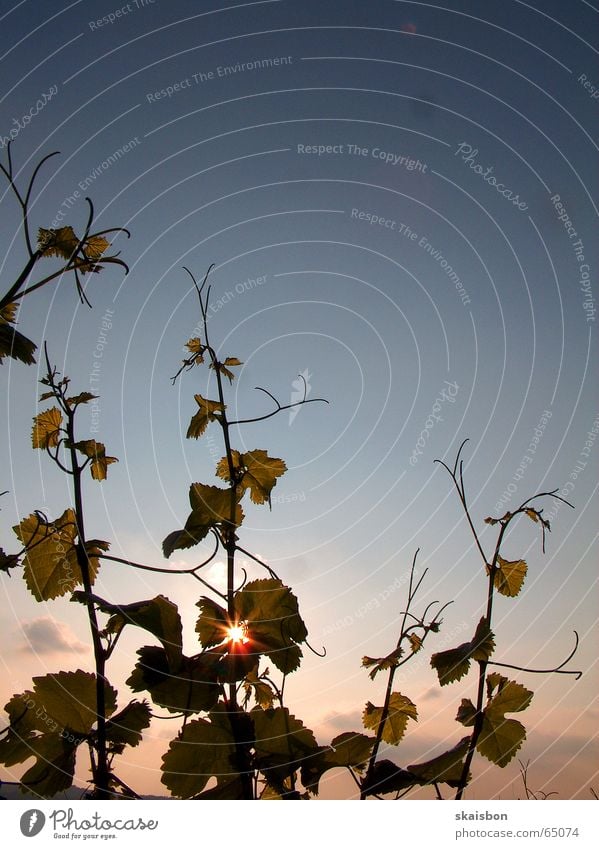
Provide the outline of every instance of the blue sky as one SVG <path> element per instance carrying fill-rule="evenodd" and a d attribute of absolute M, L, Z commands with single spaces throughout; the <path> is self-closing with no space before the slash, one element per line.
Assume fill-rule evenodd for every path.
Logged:
<path fill-rule="evenodd" d="M 197 442 L 184 439 L 196 392 L 212 391 L 199 371 L 170 384 L 199 316 L 185 265 L 199 277 L 214 262 L 211 340 L 243 361 L 229 404 L 246 418 L 270 409 L 257 384 L 290 403 L 298 373 L 307 376 L 311 396 L 329 400 L 240 430 L 236 446 L 285 458 L 289 470 L 278 484 L 272 510 L 248 508 L 243 545 L 266 559 L 298 594 L 314 645 L 328 648 L 325 660 L 309 655 L 289 684 L 289 706 L 325 741 L 340 730 L 358 729 L 363 704 L 383 691 L 360 668 L 361 656 L 385 653 L 393 644 L 404 597 L 397 583 L 419 547 L 427 599 L 453 600 L 442 630 L 459 642 L 470 638 L 484 602 L 485 577 L 447 474 L 433 460 L 451 461 L 466 436 L 465 470 L 473 517 L 489 547 L 493 532 L 482 523 L 538 491 L 560 489 L 577 508 L 544 506 L 553 523 L 544 556 L 533 525 L 518 527 L 506 544 L 506 557 L 528 559 L 529 573 L 522 596 L 497 605 L 498 658 L 528 666 L 551 667 L 568 654 L 576 628 L 582 643 L 573 667 L 586 671 L 582 679 L 515 674 L 537 694 L 525 718 L 531 731 L 522 756 L 531 759 L 537 784 L 556 782 L 564 796 L 588 797 L 596 767 L 596 615 L 597 415 L 595 300 L 597 189 L 597 13 L 587 2 L 504 3 L 316 2 L 196 3 L 55 3 L 49 11 L 25 0 L 3 10 L 0 138 L 17 128 L 12 155 L 24 178 L 44 153 L 62 151 L 44 168 L 32 206 L 34 226 L 84 225 L 86 194 L 94 200 L 98 227 L 127 226 L 132 238 L 114 240 L 132 271 L 110 268 L 88 285 L 93 311 L 79 304 L 70 281 L 34 294 L 20 308 L 20 330 L 42 342 L 74 386 L 99 392 L 98 436 L 120 460 L 101 486 L 91 481 L 86 492 L 89 531 L 125 557 L 162 566 L 161 540 L 187 517 L 189 483 L 210 482 L 221 451 L 216 430 Z M 16 575 L 2 578 L 3 699 L 28 685 L 31 674 L 90 665 L 85 621 L 67 600 L 37 606 Z M 11 551 L 11 525 L 37 507 L 58 516 L 70 501 L 65 479 L 29 446 L 31 418 L 36 412 L 38 368 L 8 363 L 1 370 L 3 404 L 1 545 Z M 438 691 L 427 662 L 408 675 L 402 690 L 421 705 L 421 722 L 396 755 L 405 764 L 458 738 L 454 716 L 462 684 Z M 197 589 L 182 578 L 158 578 L 106 564 L 97 591 L 118 602 L 163 593 L 181 605 L 191 649 Z M 4 290 L 23 263 L 17 207 L 1 187 Z M 157 758 L 174 732 L 157 724 L 156 737 L 126 768 L 143 789 L 158 791 Z M 477 795 L 517 795 L 517 766 L 490 771 L 479 761 Z M 126 638 L 111 674 L 122 691 L 140 641 L 137 633 Z M 81 438 L 91 437 L 91 417 L 81 414 Z M 333 779 L 330 795 L 352 791 Z M 193 563 L 194 552 L 181 552 L 176 563 Z M 30 113 L 44 92 L 48 103 Z"/>

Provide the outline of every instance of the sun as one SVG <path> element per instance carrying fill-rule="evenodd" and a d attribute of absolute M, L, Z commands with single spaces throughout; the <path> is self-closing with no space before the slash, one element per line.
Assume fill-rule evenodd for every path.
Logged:
<path fill-rule="evenodd" d="M 234 643 L 240 643 L 244 644 L 250 641 L 247 636 L 247 626 L 243 623 L 239 623 L 230 626 L 226 629 L 227 639 Z"/>

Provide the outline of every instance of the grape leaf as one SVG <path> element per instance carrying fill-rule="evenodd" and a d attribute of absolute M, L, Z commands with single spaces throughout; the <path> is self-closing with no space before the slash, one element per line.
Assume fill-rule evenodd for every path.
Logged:
<path fill-rule="evenodd" d="M 470 699 L 462 698 L 455 720 L 467 727 L 473 726 L 476 718 L 476 708 Z"/>
<path fill-rule="evenodd" d="M 110 246 L 111 243 L 106 239 L 99 235 L 92 235 L 87 238 L 83 244 L 84 253 L 88 259 L 94 260 L 98 260 L 102 255 Z"/>
<path fill-rule="evenodd" d="M 422 649 L 423 642 L 422 638 L 418 635 L 413 633 L 408 635 L 408 638 L 411 646 L 411 650 L 414 654 Z"/>
<path fill-rule="evenodd" d="M 526 730 L 519 721 L 505 718 L 505 714 L 526 710 L 534 694 L 519 683 L 512 681 L 497 673 L 487 676 L 487 690 L 489 697 L 483 713 L 482 729 L 477 744 L 479 753 L 500 767 L 505 767 L 513 758 L 526 738 Z"/>
<path fill-rule="evenodd" d="M 96 707 L 96 676 L 78 669 L 76 672 L 61 672 L 33 678 L 35 699 L 38 705 L 43 707 L 48 717 L 54 719 L 58 726 L 81 736 L 89 734 L 97 720 Z M 105 716 L 109 716 L 115 711 L 117 692 L 106 682 L 105 689 Z"/>
<path fill-rule="evenodd" d="M 40 413 L 33 418 L 34 423 L 32 431 L 32 445 L 34 449 L 42 449 L 53 448 L 57 446 L 60 438 L 62 421 L 62 413 L 58 407 L 53 407 Z"/>
<path fill-rule="evenodd" d="M 145 646 L 138 650 L 139 659 L 132 673 L 126 682 L 133 692 L 148 691 L 154 703 L 173 713 L 184 713 L 189 714 L 211 710 L 217 702 L 220 690 L 216 682 L 216 663 L 220 658 L 205 654 L 192 658 L 184 657 L 178 662 L 176 671 L 171 669 L 165 649 L 157 646 Z"/>
<path fill-rule="evenodd" d="M 92 478 L 99 481 L 105 480 L 107 476 L 107 466 L 118 461 L 116 457 L 106 456 L 104 444 L 91 439 L 77 442 L 72 444 L 72 447 L 76 449 L 92 460 L 90 468 Z"/>
<path fill-rule="evenodd" d="M 202 540 L 213 527 L 231 528 L 231 491 L 198 483 L 191 484 L 189 496 L 192 511 L 188 518 L 184 529 L 173 532 L 167 536 L 163 542 L 163 550 L 165 557 L 169 557 L 175 549 L 189 548 Z M 244 516 L 241 506 L 236 502 L 233 520 L 234 528 L 242 523 Z"/>
<path fill-rule="evenodd" d="M 75 512 L 69 507 L 58 520 L 47 523 L 40 515 L 32 514 L 12 528 L 27 550 L 23 557 L 24 567 L 24 578 L 29 589 L 38 601 L 49 600 L 73 591 L 83 581 L 74 543 L 77 534 Z M 98 567 L 98 561 L 88 551 L 90 580 L 93 584 Z"/>
<path fill-rule="evenodd" d="M 7 323 L 12 324 L 16 323 L 16 317 L 18 305 L 17 302 L 12 302 L 7 304 L 0 309 L 0 323 Z"/>
<path fill-rule="evenodd" d="M 381 658 L 373 658 L 365 655 L 362 659 L 362 666 L 367 668 L 374 667 L 369 674 L 369 677 L 373 680 L 378 672 L 381 671 L 397 667 L 399 660 L 403 654 L 403 650 L 401 647 L 397 647 L 388 656 Z"/>
<path fill-rule="evenodd" d="M 208 597 L 202 597 L 197 604 L 200 610 L 200 615 L 197 620 L 195 629 L 198 634 L 201 644 L 206 648 L 220 644 L 227 639 L 227 630 L 230 626 L 230 624 L 227 612 L 219 605 Z"/>
<path fill-rule="evenodd" d="M 314 756 L 302 763 L 301 772 L 302 785 L 310 792 L 318 796 L 319 790 L 319 781 L 327 770 L 335 768 L 350 768 L 357 773 L 362 773 L 370 757 L 375 738 L 356 732 L 344 732 L 333 739 L 329 747 L 320 747 Z"/>
<path fill-rule="evenodd" d="M 430 664 L 437 672 L 440 684 L 443 686 L 455 680 L 460 680 L 470 669 L 470 660 L 487 661 L 495 648 L 494 636 L 489 628 L 485 617 L 481 617 L 474 636 L 471 641 L 463 643 L 455 648 L 436 653 L 431 656 Z"/>
<path fill-rule="evenodd" d="M 103 607 L 104 611 L 112 614 L 106 626 L 108 632 L 119 632 L 128 624 L 140 627 L 148 631 L 159 639 L 165 649 L 171 672 L 176 673 L 182 660 L 182 624 L 177 605 L 161 594 L 153 599 L 122 606 L 108 605 Z"/>
<path fill-rule="evenodd" d="M 9 324 L 4 322 L 0 321 L 0 362 L 1 364 L 6 356 L 20 361 L 28 365 L 35 363 L 35 358 L 33 355 L 37 346 L 30 340 Z"/>
<path fill-rule="evenodd" d="M 67 260 L 71 258 L 76 250 L 79 243 L 79 240 L 70 226 L 66 226 L 58 229 L 49 229 L 39 228 L 38 233 L 38 247 L 43 257 L 59 257 Z"/>
<path fill-rule="evenodd" d="M 408 766 L 407 771 L 417 777 L 423 784 L 443 782 L 453 787 L 458 786 L 463 770 L 463 762 L 469 748 L 470 736 L 463 738 L 451 749 L 444 753 L 425 762 Z"/>
<path fill-rule="evenodd" d="M 216 364 L 210 363 L 210 368 L 217 371 L 228 379 L 231 384 L 236 375 L 231 371 L 229 367 L 239 366 L 243 364 L 237 357 L 227 357 L 223 363 L 217 362 Z"/>
<path fill-rule="evenodd" d="M 280 793 L 285 793 L 285 780 L 295 772 L 304 760 L 308 758 L 319 749 L 312 732 L 299 720 L 289 713 L 288 709 L 281 707 L 264 710 L 260 707 L 256 707 L 249 713 L 253 721 L 255 736 L 255 763 L 270 784 Z"/>
<path fill-rule="evenodd" d="M 393 692 L 390 697 L 388 715 L 386 719 L 382 734 L 382 740 L 393 745 L 398 745 L 403 737 L 410 717 L 417 722 L 417 708 L 410 699 L 397 692 Z M 371 702 L 367 702 L 363 715 L 363 723 L 365 728 L 376 732 L 382 718 L 383 708 L 374 706 Z"/>
<path fill-rule="evenodd" d="M 109 753 L 114 754 L 121 754 L 127 745 L 133 747 L 137 746 L 142 740 L 142 730 L 150 726 L 151 718 L 151 711 L 147 702 L 134 700 L 119 712 L 113 715 L 106 725 L 106 737 L 109 744 Z"/>
<path fill-rule="evenodd" d="M 494 574 L 493 582 L 498 592 L 505 596 L 512 597 L 516 597 L 519 593 L 522 587 L 527 571 L 527 565 L 524 560 L 510 561 L 504 560 L 499 554 L 497 557 L 497 568 Z M 486 572 L 489 573 L 488 567 Z"/>
<path fill-rule="evenodd" d="M 66 399 L 67 403 L 70 407 L 75 407 L 81 404 L 86 404 L 91 400 L 96 399 L 100 397 L 89 392 L 82 392 L 75 396 L 70 397 Z M 53 393 L 45 393 L 45 397 L 52 397 Z M 44 399 L 44 395 L 40 396 L 40 400 Z"/>
<path fill-rule="evenodd" d="M 171 742 L 167 753 L 163 756 L 162 775 L 161 780 L 174 796 L 181 798 L 192 798 L 203 790 L 211 776 L 223 777 L 228 776 L 230 781 L 235 775 L 232 763 L 235 753 L 235 743 L 233 735 L 229 728 L 204 719 L 197 719 L 188 723 L 175 740 Z"/>
<path fill-rule="evenodd" d="M 387 759 L 381 759 L 376 762 L 373 768 L 365 778 L 362 783 L 361 788 L 367 795 L 380 795 L 395 792 L 400 792 L 422 783 L 411 773 L 399 767 L 394 763 Z"/>
<path fill-rule="evenodd" d="M 305 625 L 300 615 L 296 596 L 278 579 L 262 579 L 252 581 L 236 594 L 234 600 L 237 621 L 247 622 L 247 635 L 252 652 L 266 654 L 280 671 L 287 674 L 298 667 L 302 653 L 297 644 L 306 640 L 308 633 Z"/>
<path fill-rule="evenodd" d="M 186 434 L 187 438 L 198 438 L 204 433 L 210 421 L 218 421 L 219 417 L 217 413 L 225 411 L 225 405 L 218 402 L 206 399 L 202 395 L 198 394 L 193 396 L 199 406 L 199 410 L 192 418 Z"/>
<path fill-rule="evenodd" d="M 253 695 L 257 704 L 262 708 L 267 709 L 273 707 L 274 697 L 274 693 L 269 684 L 259 678 L 255 671 L 251 671 L 245 678 L 243 682 L 245 692 L 244 707 L 247 703 L 253 693 Z"/>
<path fill-rule="evenodd" d="M 249 488 L 251 501 L 256 504 L 270 503 L 270 494 L 277 482 L 277 478 L 283 475 L 287 469 L 285 462 L 279 458 L 270 458 L 265 450 L 256 449 L 242 454 L 236 450 L 232 451 L 232 457 L 235 474 L 235 481 L 243 493 Z M 230 472 L 226 456 L 220 460 L 215 473 L 222 479 L 230 483 Z"/>

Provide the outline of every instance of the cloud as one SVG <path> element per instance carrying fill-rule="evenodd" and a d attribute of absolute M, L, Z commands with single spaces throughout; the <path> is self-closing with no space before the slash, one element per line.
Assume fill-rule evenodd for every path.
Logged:
<path fill-rule="evenodd" d="M 26 640 L 20 647 L 20 651 L 34 654 L 67 653 L 80 653 L 89 650 L 87 646 L 81 642 L 66 624 L 57 622 L 49 617 L 42 617 L 23 623 L 22 630 Z"/>
<path fill-rule="evenodd" d="M 435 687 L 431 687 L 420 697 L 420 701 L 424 702 L 434 700 L 441 698 L 442 694 L 439 689 Z"/>

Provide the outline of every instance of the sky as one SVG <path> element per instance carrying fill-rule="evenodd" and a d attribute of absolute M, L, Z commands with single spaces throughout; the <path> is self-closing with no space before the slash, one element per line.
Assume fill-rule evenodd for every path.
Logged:
<path fill-rule="evenodd" d="M 536 525 L 520 523 L 507 538 L 504 557 L 528 560 L 527 580 L 518 599 L 498 598 L 495 623 L 498 660 L 532 668 L 554 668 L 569 654 L 577 631 L 581 646 L 568 668 L 583 670 L 583 677 L 513 673 L 536 694 L 523 720 L 529 731 L 519 759 L 530 762 L 530 784 L 565 798 L 590 798 L 597 771 L 597 442 L 599 406 L 596 376 L 597 162 L 597 8 L 589 1 L 452 2 L 271 0 L 249 3 L 133 0 L 123 5 L 92 0 L 46 5 L 25 1 L 0 5 L 0 157 L 10 137 L 17 179 L 25 183 L 41 156 L 59 150 L 42 170 L 30 203 L 33 226 L 84 228 L 87 196 L 93 199 L 97 229 L 127 227 L 113 242 L 131 272 L 109 267 L 86 285 L 92 309 L 80 304 L 70 279 L 26 297 L 18 315 L 20 330 L 48 350 L 73 387 L 101 395 L 96 410 L 80 414 L 80 437 L 101 439 L 118 460 L 104 483 L 85 482 L 88 534 L 111 542 L 112 554 L 163 567 L 161 543 L 187 516 L 190 483 L 215 483 L 214 466 L 223 453 L 216 427 L 198 441 L 184 438 L 197 394 L 215 390 L 199 369 L 171 384 L 189 338 L 198 335 L 197 301 L 185 266 L 200 279 L 213 264 L 209 331 L 220 353 L 243 360 L 228 400 L 235 417 L 251 418 L 272 409 L 262 386 L 287 405 L 297 399 L 300 374 L 314 404 L 236 430 L 234 446 L 284 458 L 289 469 L 273 492 L 272 510 L 249 505 L 243 529 L 243 546 L 268 562 L 297 595 L 315 649 L 286 684 L 287 703 L 324 744 L 341 731 L 360 730 L 364 702 L 383 698 L 384 682 L 360 668 L 362 655 L 384 655 L 395 646 L 412 557 L 426 574 L 419 603 L 451 601 L 440 632 L 398 678 L 402 692 L 419 705 L 420 720 L 391 755 L 401 766 L 443 751 L 463 736 L 454 716 L 461 697 L 474 696 L 474 678 L 439 689 L 428 655 L 471 638 L 485 603 L 486 575 L 450 479 L 435 458 L 451 465 L 464 438 L 464 476 L 473 520 L 488 550 L 496 537 L 483 518 L 500 516 L 537 492 L 558 491 L 575 509 L 547 497 L 543 507 L 552 527 L 543 553 Z M 66 598 L 38 605 L 17 572 L 2 576 L 0 705 L 29 686 L 32 675 L 93 666 L 85 619 Z M 68 482 L 30 442 L 31 417 L 38 411 L 40 367 L 5 361 L 0 370 L 2 407 L 0 544 L 7 552 L 17 548 L 11 526 L 37 508 L 56 518 L 70 503 Z M 185 623 L 185 648 L 193 654 L 198 584 L 183 576 L 158 576 L 105 562 L 95 588 L 100 595 L 122 604 L 163 593 L 177 603 Z M 129 753 L 120 772 L 141 793 L 161 793 L 159 760 L 177 729 L 157 720 L 142 747 Z M 25 262 L 18 208 L 5 183 L 0 186 L 3 293 Z M 517 758 L 502 771 L 477 757 L 469 799 L 522 797 Z M 131 629 L 108 671 L 122 701 L 143 634 Z M 322 782 L 323 798 L 351 797 L 356 790 L 343 775 L 330 771 Z M 173 566 L 195 565 L 200 549 L 175 553 Z M 208 566 L 208 577 L 222 587 L 223 561 Z M 78 780 L 88 775 L 81 757 Z"/>

